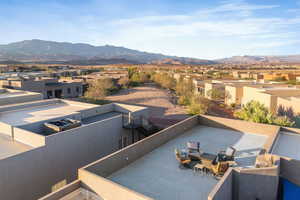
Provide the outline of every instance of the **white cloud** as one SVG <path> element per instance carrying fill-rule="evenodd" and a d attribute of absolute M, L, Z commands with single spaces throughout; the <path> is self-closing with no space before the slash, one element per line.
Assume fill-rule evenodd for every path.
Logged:
<path fill-rule="evenodd" d="M 82 15 L 76 20 L 66 22 L 61 26 L 58 20 L 50 27 L 68 27 L 62 31 L 68 35 L 70 41 L 78 42 L 78 36 L 82 42 L 87 42 L 98 45 L 109 44 L 147 51 L 181 56 L 205 58 L 217 58 L 245 54 L 257 54 L 260 52 L 273 52 L 277 49 L 289 45 L 298 44 L 298 36 L 300 31 L 289 28 L 300 25 L 300 18 L 296 17 L 287 19 L 270 15 L 257 15 L 257 12 L 266 12 L 278 8 L 278 5 L 269 5 L 248 3 L 240 0 L 232 0 L 228 1 L 222 1 L 219 5 L 212 8 L 201 9 L 190 13 L 161 15 L 150 15 L 114 20 L 107 20 L 94 15 Z M 62 37 L 59 28 L 54 28 L 50 30 L 46 28 L 54 39 Z"/>
<path fill-rule="evenodd" d="M 290 25 L 300 25 L 300 18 L 297 17 L 288 19 L 277 17 L 258 17 L 255 11 L 264 10 L 271 10 L 278 7 L 278 5 L 259 5 L 246 3 L 245 1 L 223 1 L 222 4 L 214 8 L 204 9 L 188 14 L 180 15 L 158 15 L 148 16 L 118 20 L 108 23 L 110 29 L 115 30 L 109 37 L 102 38 L 101 41 L 94 39 L 100 43 L 104 40 L 110 43 L 137 49 L 174 55 L 204 58 L 217 58 L 237 54 L 249 54 L 259 52 L 259 48 L 272 51 L 276 48 L 299 43 L 298 39 L 299 31 L 290 31 Z"/>

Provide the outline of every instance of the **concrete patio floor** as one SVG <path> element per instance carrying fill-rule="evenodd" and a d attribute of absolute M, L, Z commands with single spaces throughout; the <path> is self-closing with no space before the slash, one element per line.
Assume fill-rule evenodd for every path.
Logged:
<path fill-rule="evenodd" d="M 265 142 L 267 137 L 259 135 L 253 134 L 242 133 L 234 131 L 203 126 L 197 126 L 151 152 L 136 161 L 114 173 L 108 178 L 113 181 L 140 193 L 155 199 L 164 200 L 172 199 L 173 200 L 196 200 L 207 199 L 208 194 L 218 181 L 213 177 L 194 173 L 193 170 L 179 168 L 174 153 L 175 148 L 181 149 L 185 148 L 188 141 L 200 141 L 200 147 L 203 151 L 216 154 L 221 150 L 226 150 L 226 147 L 233 146 L 237 149 L 236 160 L 240 166 L 246 166 L 253 165 L 257 154 Z"/>

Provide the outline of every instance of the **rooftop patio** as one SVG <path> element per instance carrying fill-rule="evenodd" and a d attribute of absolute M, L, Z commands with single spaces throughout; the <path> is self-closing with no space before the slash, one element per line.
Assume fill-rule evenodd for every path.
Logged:
<path fill-rule="evenodd" d="M 227 147 L 232 146 L 237 149 L 236 160 L 239 166 L 249 166 L 253 165 L 257 154 L 266 141 L 267 137 L 260 135 L 243 133 L 229 130 L 197 125 L 188 131 L 147 154 L 141 158 L 125 167 L 117 171 L 107 178 L 126 187 L 140 193 L 155 199 L 160 199 L 164 200 L 171 199 L 177 200 L 182 199 L 190 199 L 192 200 L 207 199 L 208 194 L 218 181 L 214 177 L 200 174 L 187 169 L 180 169 L 174 154 L 174 149 L 177 148 L 181 149 L 186 147 L 186 143 L 189 141 L 199 141 L 201 150 L 210 153 L 216 154 L 221 150 L 226 150 Z"/>

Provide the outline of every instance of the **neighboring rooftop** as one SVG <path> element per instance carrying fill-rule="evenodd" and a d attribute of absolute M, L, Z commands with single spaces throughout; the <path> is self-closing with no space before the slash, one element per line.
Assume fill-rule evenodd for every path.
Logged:
<path fill-rule="evenodd" d="M 39 100 L 43 99 L 43 98 L 42 94 L 37 93 L 33 92 L 24 91 L 1 88 L 0 89 L 0 106 L 12 104 L 19 103 L 27 102 L 32 101 Z"/>
<path fill-rule="evenodd" d="M 216 154 L 221 150 L 226 150 L 227 147 L 232 146 L 237 149 L 236 160 L 239 166 L 247 166 L 254 165 L 255 159 L 268 137 L 260 135 L 243 133 L 234 131 L 204 126 L 199 125 L 163 145 L 134 162 L 107 177 L 113 181 L 140 193 L 155 199 L 167 200 L 170 199 L 185 199 L 195 200 L 207 198 L 208 194 L 218 181 L 214 178 L 210 176 L 203 176 L 196 174 L 191 170 L 183 170 L 179 168 L 174 153 L 175 148 L 183 149 L 188 141 L 199 141 L 201 150 L 210 153 Z"/>
<path fill-rule="evenodd" d="M 0 115 L 0 121 L 15 126 L 25 125 L 25 124 L 56 118 L 73 114 L 82 110 L 88 109 L 87 105 L 88 106 L 92 108 L 96 106 L 89 104 L 84 105 L 81 103 L 77 104 L 73 102 L 72 104 L 66 103 L 66 101 L 56 100 L 51 101 L 49 99 L 47 104 L 43 103 L 42 102 L 47 102 L 42 100 L 40 105 L 35 103 L 33 104 L 27 104 L 27 106 L 21 109 L 11 110 L 5 112 L 1 112 Z"/>
<path fill-rule="evenodd" d="M 264 90 L 269 91 L 276 91 L 279 90 L 277 91 L 284 90 L 299 90 L 299 88 L 291 87 L 263 87 Z"/>
<path fill-rule="evenodd" d="M 19 91 L 15 91 L 1 90 L 0 93 L 0 98 L 16 97 L 19 96 L 17 97 L 21 97 L 26 95 L 29 95 L 27 94 L 31 92 Z"/>
<path fill-rule="evenodd" d="M 35 101 L 27 103 L 0 106 L 0 154 L 1 168 L 0 173 L 1 181 L 7 183 L 0 191 L 1 195 L 1 199 L 37 199 L 51 191 L 53 191 L 70 182 L 76 178 L 78 169 L 99 158 L 114 152 L 129 145 L 141 137 L 136 137 L 129 131 L 124 128 L 125 116 L 134 120 L 135 123 L 141 125 L 147 125 L 148 113 L 148 109 L 144 107 L 126 105 L 113 103 L 104 105 L 96 105 L 62 99 L 49 99 L 51 100 Z M 81 192 L 72 194 L 66 199 L 81 200 L 100 200 L 100 198 L 94 198 L 92 193 Z M 34 186 L 36 187 L 27 187 L 33 182 L 43 183 Z M 17 192 L 14 192 L 17 185 L 23 185 Z"/>

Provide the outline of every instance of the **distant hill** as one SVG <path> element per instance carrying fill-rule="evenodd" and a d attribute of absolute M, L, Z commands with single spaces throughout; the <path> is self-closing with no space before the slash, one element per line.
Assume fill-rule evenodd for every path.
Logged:
<path fill-rule="evenodd" d="M 215 61 L 217 62 L 229 64 L 249 64 L 268 63 L 300 63 L 300 55 L 289 55 L 287 56 L 233 56 L 233 57 L 216 60 Z"/>
<path fill-rule="evenodd" d="M 188 58 L 168 58 L 164 59 L 151 62 L 154 64 L 164 64 L 179 65 L 184 64 L 195 65 L 204 64 L 202 65 L 211 64 L 217 64 L 217 62 L 216 61 L 200 59 Z"/>
<path fill-rule="evenodd" d="M 168 56 L 161 54 L 149 53 L 126 48 L 107 45 L 103 46 L 97 46 L 81 43 L 76 43 L 58 42 L 38 40 L 34 39 L 35 40 L 27 40 L 4 45 L 0 45 L 0 62 L 14 61 L 17 62 L 33 62 L 48 63 L 52 62 L 59 63 L 84 64 L 104 64 L 125 63 L 136 64 L 162 62 L 163 64 L 165 59 L 169 60 L 169 63 L 175 62 L 178 64 L 213 64 L 216 62 L 207 60 L 177 57 L 173 56 Z"/>

